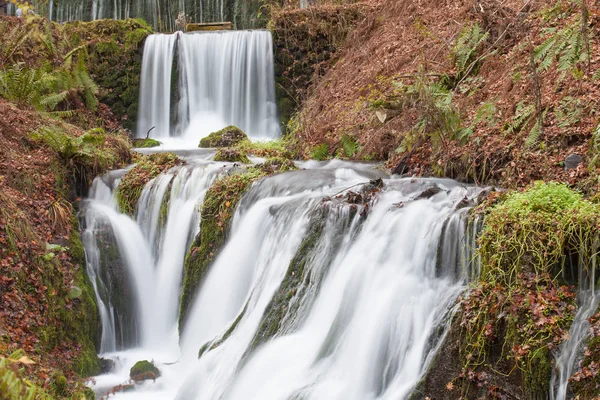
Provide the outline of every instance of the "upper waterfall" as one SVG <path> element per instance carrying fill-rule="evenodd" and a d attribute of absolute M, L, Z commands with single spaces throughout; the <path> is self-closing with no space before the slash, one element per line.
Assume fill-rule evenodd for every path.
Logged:
<path fill-rule="evenodd" d="M 221 31 L 207 33 L 185 34 L 180 32 L 169 35 L 152 35 L 147 39 L 144 50 L 140 95 L 140 106 L 138 124 L 138 136 L 142 137 L 154 126 L 151 136 L 161 138 L 176 136 L 189 141 L 196 147 L 199 139 L 228 125 L 236 125 L 253 138 L 271 139 L 279 136 L 280 130 L 277 118 L 274 83 L 274 72 L 271 34 L 267 31 Z M 175 63 L 177 73 L 175 77 L 173 67 Z"/>

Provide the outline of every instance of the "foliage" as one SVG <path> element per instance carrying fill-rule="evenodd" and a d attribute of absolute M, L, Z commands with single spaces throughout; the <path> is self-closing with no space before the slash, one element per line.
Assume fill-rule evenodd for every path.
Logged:
<path fill-rule="evenodd" d="M 248 164 L 250 163 L 246 153 L 237 149 L 233 148 L 219 148 L 213 158 L 214 161 L 231 162 L 236 162 Z"/>
<path fill-rule="evenodd" d="M 52 111 L 58 103 L 66 98 L 67 92 L 55 93 L 51 90 L 56 80 L 55 76 L 46 72 L 41 68 L 28 68 L 22 63 L 17 63 L 0 71 L 0 96 L 8 100 L 23 106 L 31 106 L 39 110 Z"/>
<path fill-rule="evenodd" d="M 328 146 L 325 142 L 314 147 L 312 151 L 311 150 L 310 158 L 318 161 L 322 161 L 330 158 L 330 155 Z"/>
<path fill-rule="evenodd" d="M 128 214 L 133 216 L 140 196 L 145 185 L 164 171 L 168 170 L 183 163 L 174 153 L 157 153 L 147 156 L 140 156 L 137 161 L 136 165 L 124 175 L 117 189 L 117 196 L 121 212 Z"/>
<path fill-rule="evenodd" d="M 568 336 L 568 331 L 574 316 L 576 307 L 575 294 L 569 287 L 559 285 L 548 273 L 537 275 L 530 273 L 520 273 L 511 285 L 505 287 L 501 282 L 483 281 L 471 290 L 466 298 L 461 301 L 458 319 L 460 330 L 460 357 L 464 368 L 458 379 L 462 381 L 462 391 L 465 396 L 472 387 L 486 387 L 493 392 L 495 385 L 494 374 L 512 376 L 518 368 L 521 376 L 521 387 L 526 398 L 547 398 L 552 370 L 552 350 L 556 349 Z"/>
<path fill-rule="evenodd" d="M 51 399 L 51 397 L 40 388 L 24 379 L 21 372 L 20 367 L 24 367 L 35 363 L 26 356 L 23 351 L 18 351 L 7 357 L 0 356 L 0 393 L 2 393 L 2 399 L 11 400 L 38 400 Z"/>
<path fill-rule="evenodd" d="M 579 68 L 579 63 L 583 62 L 589 59 L 589 55 L 585 53 L 584 32 L 582 28 L 582 14 L 578 14 L 573 20 L 560 29 L 557 27 L 548 27 L 543 30 L 546 37 L 545 41 L 534 49 L 534 59 L 538 65 L 538 71 L 548 71 L 555 62 L 557 63 L 557 69 L 560 73 L 560 79 L 563 80 L 567 72 L 575 70 Z M 557 21 L 569 15 L 562 14 L 550 13 L 549 16 L 556 16 Z M 586 25 L 584 29 L 588 29 Z"/>
<path fill-rule="evenodd" d="M 356 154 L 360 152 L 360 146 L 355 138 L 346 134 L 341 137 L 340 142 L 343 152 L 344 157 L 353 158 Z"/>
<path fill-rule="evenodd" d="M 462 80 L 473 68 L 471 64 L 475 62 L 478 54 L 483 44 L 485 43 L 489 36 L 489 32 L 483 32 L 479 24 L 475 22 L 475 23 L 465 26 L 460 33 L 452 50 L 452 57 L 453 57 L 456 69 L 456 75 L 455 79 L 458 81 Z"/>
<path fill-rule="evenodd" d="M 102 129 L 92 129 L 79 136 L 67 133 L 66 129 L 55 126 L 42 126 L 31 135 L 33 139 L 43 143 L 52 149 L 69 169 L 76 184 L 88 186 L 93 178 L 102 172 L 119 167 L 130 160 L 129 143 L 127 138 L 116 133 L 109 135 Z M 60 213 L 60 208 L 54 210 Z"/>
<path fill-rule="evenodd" d="M 290 150 L 290 145 L 289 140 L 284 138 L 285 139 L 276 139 L 268 141 L 252 141 L 248 139 L 239 142 L 234 148 L 238 150 L 259 157 L 279 157 L 291 159 L 296 156 L 293 151 Z"/>
<path fill-rule="evenodd" d="M 53 69 L 49 63 L 41 67 L 29 67 L 20 62 L 5 67 L 0 72 L 0 96 L 21 106 L 30 106 L 39 111 L 55 111 L 59 105 L 63 105 L 63 113 L 69 102 L 76 104 L 82 100 L 88 109 L 94 111 L 98 105 L 97 97 L 98 88 L 89 75 L 86 65 L 86 55 L 85 48 L 76 48 L 67 54 L 61 66 Z M 77 55 L 76 62 L 72 59 Z"/>
<path fill-rule="evenodd" d="M 401 82 L 395 82 L 396 92 L 394 101 L 389 104 L 395 109 L 401 112 L 413 111 L 417 113 L 416 122 L 410 130 L 405 135 L 400 147 L 396 150 L 400 152 L 411 151 L 415 145 L 426 139 L 430 139 L 435 149 L 446 148 L 452 139 L 462 143 L 467 139 L 471 131 L 463 128 L 460 116 L 453 103 L 453 93 L 444 85 L 439 82 L 432 81 L 421 71 L 415 76 L 412 84 L 406 85 Z"/>
<path fill-rule="evenodd" d="M 558 127 L 563 129 L 577 125 L 580 121 L 582 117 L 584 106 L 581 99 L 577 99 L 570 96 L 567 96 L 561 100 L 560 105 L 556 110 L 556 118 L 558 122 Z"/>

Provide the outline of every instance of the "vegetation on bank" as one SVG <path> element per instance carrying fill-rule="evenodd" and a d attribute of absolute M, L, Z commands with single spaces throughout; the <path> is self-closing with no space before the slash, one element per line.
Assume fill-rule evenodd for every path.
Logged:
<path fill-rule="evenodd" d="M 228 229 L 235 210 L 243 195 L 256 180 L 272 174 L 297 169 L 291 160 L 272 158 L 261 164 L 240 169 L 234 169 L 227 175 L 216 180 L 211 186 L 206 194 L 202 205 L 201 214 L 200 231 L 194 240 L 186 256 L 184 267 L 184 278 L 180 304 L 179 325 L 181 332 L 194 297 L 210 265 L 214 260 L 226 239 Z"/>
<path fill-rule="evenodd" d="M 136 161 L 136 165 L 124 175 L 117 189 L 116 193 L 120 210 L 124 213 L 134 217 L 137 204 L 145 185 L 163 172 L 182 164 L 182 160 L 177 157 L 174 153 L 156 153 L 148 156 L 142 155 L 138 155 Z"/>
<path fill-rule="evenodd" d="M 493 196 L 477 210 L 484 213 L 484 224 L 478 241 L 482 272 L 479 280 L 460 303 L 458 311 L 452 323 L 451 332 L 440 353 L 456 355 L 446 359 L 442 355 L 435 361 L 419 389 L 421 393 L 434 396 L 447 390 L 459 393 L 466 398 L 477 398 L 483 395 L 501 396 L 516 392 L 527 398 L 548 398 L 555 356 L 561 343 L 568 338 L 568 332 L 576 311 L 575 285 L 587 285 L 578 281 L 580 276 L 593 275 L 597 256 L 595 246 L 600 218 L 600 206 L 584 199 L 582 195 L 563 184 L 536 182 L 525 191 L 505 193 Z M 580 268 L 585 269 L 585 273 L 580 275 Z"/>

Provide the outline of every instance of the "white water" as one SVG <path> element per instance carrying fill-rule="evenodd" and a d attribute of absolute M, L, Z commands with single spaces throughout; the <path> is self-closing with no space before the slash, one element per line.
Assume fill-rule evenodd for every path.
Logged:
<path fill-rule="evenodd" d="M 190 34 L 150 35 L 145 43 L 141 81 L 140 106 L 137 133 L 138 137 L 144 137 L 151 128 L 155 127 L 150 136 L 164 142 L 166 148 L 193 148 L 198 146 L 199 139 L 230 125 L 238 126 L 253 139 L 272 139 L 280 135 L 275 99 L 272 41 L 270 31 L 233 31 Z M 173 97 L 171 93 L 172 67 L 175 61 L 178 66 L 177 103 L 173 104 Z M 177 58 L 174 50 L 177 46 Z"/>
<path fill-rule="evenodd" d="M 561 344 L 559 352 L 555 359 L 556 367 L 551 380 L 550 391 L 550 398 L 553 400 L 564 400 L 567 398 L 569 379 L 575 372 L 579 361 L 582 354 L 584 345 L 589 335 L 589 318 L 593 316 L 596 312 L 600 303 L 600 292 L 595 288 L 596 277 L 595 273 L 596 269 L 596 260 L 593 256 L 589 272 L 581 262 L 578 267 L 580 287 L 578 294 L 578 301 L 579 307 L 569 331 L 569 338 Z M 596 251 L 598 246 L 596 243 Z"/>
<path fill-rule="evenodd" d="M 148 131 L 154 127 L 151 136 L 155 138 L 169 137 L 171 128 L 170 117 L 172 67 L 176 42 L 179 34 L 166 35 L 162 34 L 155 34 L 148 37 L 145 44 L 141 75 L 139 110 L 138 115 L 138 137 L 145 137 Z"/>
<path fill-rule="evenodd" d="M 176 326 L 178 297 L 176 293 L 181 281 L 183 260 L 190 240 L 194 237 L 198 229 L 198 222 L 195 218 L 195 208 L 201 201 L 208 187 L 221 169 L 219 163 L 182 168 L 167 173 L 150 182 L 143 191 L 141 198 L 137 221 L 117 211 L 113 188 L 106 184 L 107 178 L 96 178 L 86 205 L 86 228 L 83 235 L 89 274 L 96 290 L 103 328 L 101 354 L 117 351 L 117 337 L 123 336 L 123 332 L 118 332 L 115 316 L 115 306 L 105 294 L 112 284 L 102 279 L 108 266 L 100 262 L 100 253 L 108 250 L 100 244 L 99 235 L 113 234 L 123 264 L 127 271 L 123 275 L 130 278 L 134 298 L 128 300 L 135 304 L 136 313 L 128 323 L 136 325 L 137 343 L 142 346 L 160 346 L 177 350 L 177 331 Z M 160 209 L 167 187 L 171 188 L 166 226 L 159 226 L 154 222 L 158 221 Z M 150 197 L 157 202 L 148 213 Z"/>
<path fill-rule="evenodd" d="M 210 164 L 169 172 L 148 185 L 138 204 L 137 223 L 125 216 L 114 229 L 159 245 L 130 248 L 131 242 L 119 242 L 122 253 L 146 251 L 143 269 L 148 276 L 143 283 L 150 294 L 139 306 L 140 320 L 149 309 L 148 333 L 141 329 L 141 347 L 103 355 L 118 359 L 116 371 L 96 378 L 96 390 L 101 393 L 128 380 L 128 369 L 139 359 L 153 359 L 164 374 L 157 381 L 136 385 L 135 392 L 119 393 L 117 397 L 136 399 L 339 399 L 405 399 L 426 369 L 440 339 L 439 330 L 468 278 L 472 253 L 466 249 L 474 242 L 466 225 L 466 210 L 453 209 L 465 196 L 473 198 L 479 190 L 461 187 L 450 181 L 436 181 L 444 190 L 430 199 L 412 200 L 434 181 L 386 180 L 386 188 L 365 219 L 337 201 L 322 204 L 322 199 L 352 185 L 370 180 L 376 173 L 339 162 L 316 169 L 278 175 L 261 181 L 246 194 L 234 217 L 230 237 L 200 287 L 185 328 L 177 346 L 177 314 L 184 252 L 199 225 L 194 205 L 200 201 L 210 178 L 222 165 Z M 307 260 L 301 284 L 290 299 L 275 338 L 252 350 L 252 344 L 290 263 L 318 212 L 326 219 L 325 226 Z M 167 188 L 172 181 L 169 214 L 164 228 L 156 223 Z M 87 212 L 107 205 L 111 197 L 97 192 Z M 198 358 L 198 350 L 208 341 L 216 346 Z M 230 327 L 231 334 L 216 347 L 217 342 Z M 127 268 L 139 268 L 128 263 Z"/>

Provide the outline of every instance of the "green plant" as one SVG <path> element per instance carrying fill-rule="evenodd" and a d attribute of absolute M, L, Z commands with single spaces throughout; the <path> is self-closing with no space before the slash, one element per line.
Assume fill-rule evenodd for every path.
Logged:
<path fill-rule="evenodd" d="M 552 27 L 544 28 L 543 32 L 547 37 L 545 41 L 534 49 L 534 59 L 538 66 L 539 71 L 546 72 L 556 61 L 558 70 L 560 73 L 560 79 L 563 79 L 567 72 L 578 69 L 579 62 L 589 61 L 589 54 L 585 51 L 588 26 L 584 23 L 585 17 L 583 12 L 575 17 L 571 23 L 569 23 L 561 29 L 557 27 Z M 565 17 L 565 14 L 558 14 L 555 19 L 561 19 Z"/>
<path fill-rule="evenodd" d="M 311 152 L 310 157 L 315 160 L 320 161 L 330 158 L 330 155 L 328 146 L 326 143 L 322 143 L 316 146 L 315 146 Z"/>
<path fill-rule="evenodd" d="M 27 357 L 23 351 L 20 350 L 7 357 L 0 356 L 0 393 L 2 393 L 2 399 L 11 400 L 51 400 L 51 397 L 47 395 L 44 391 L 32 383 L 23 378 L 20 368 L 22 366 L 30 365 L 35 363 Z"/>
<path fill-rule="evenodd" d="M 342 147 L 343 153 L 345 157 L 352 158 L 360 152 L 360 145 L 354 137 L 345 134 L 340 138 L 340 143 Z"/>
<path fill-rule="evenodd" d="M 556 118 L 558 122 L 558 128 L 564 129 L 575 125 L 579 123 L 584 110 L 584 106 L 581 99 L 576 99 L 570 96 L 567 96 L 561 100 L 560 106 L 556 110 Z"/>
<path fill-rule="evenodd" d="M 35 69 L 26 67 L 24 63 L 17 63 L 0 71 L 0 96 L 10 101 L 23 106 L 31 106 L 40 111 L 53 111 L 57 104 L 67 98 L 67 92 L 63 91 L 57 93 L 53 91 L 57 77 L 40 68 Z"/>
<path fill-rule="evenodd" d="M 477 62 L 476 58 L 482 46 L 489 37 L 489 32 L 483 32 L 478 23 L 474 23 L 464 27 L 458 37 L 452 51 L 452 55 L 456 68 L 456 81 L 460 81 L 472 70 L 477 66 L 472 64 Z"/>

